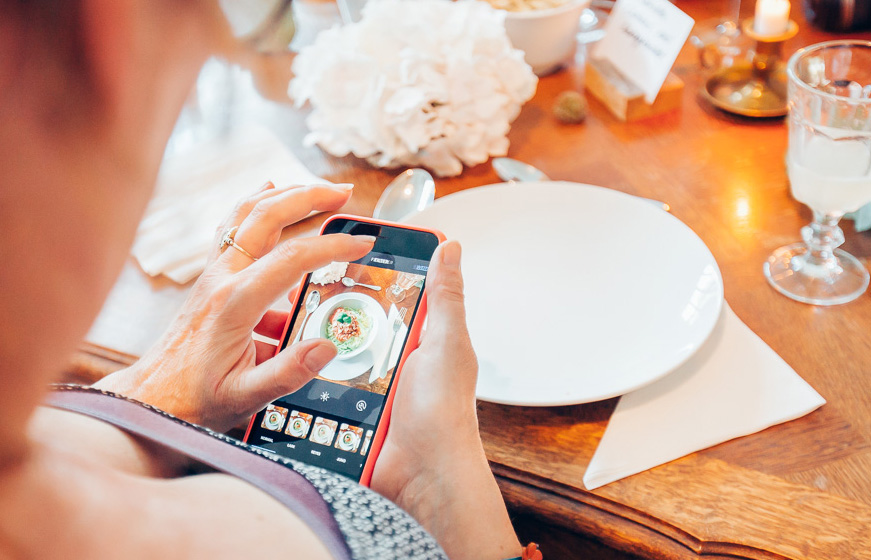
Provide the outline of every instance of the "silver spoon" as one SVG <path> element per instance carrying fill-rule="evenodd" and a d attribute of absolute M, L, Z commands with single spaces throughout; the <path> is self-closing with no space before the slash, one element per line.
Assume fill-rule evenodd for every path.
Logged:
<path fill-rule="evenodd" d="M 301 338 L 303 331 L 311 313 L 320 305 L 320 295 L 319 291 L 315 290 L 308 294 L 305 305 L 306 314 L 298 331 L 293 343 L 298 342 Z"/>
<path fill-rule="evenodd" d="M 520 182 L 549 181 L 550 179 L 541 171 L 530 165 L 515 159 L 502 157 L 502 158 L 493 158 L 492 165 L 497 174 L 503 181 L 512 182 Z M 667 203 L 643 197 L 637 197 L 658 207 L 667 212 L 670 211 L 670 207 Z"/>
<path fill-rule="evenodd" d="M 400 221 L 415 213 L 423 210 L 433 203 L 435 194 L 435 184 L 432 175 L 424 169 L 415 168 L 407 170 L 395 178 L 385 189 L 378 201 L 373 213 L 373 218 L 391 221 Z"/>
<path fill-rule="evenodd" d="M 357 282 L 353 279 L 349 277 L 343 277 L 341 280 L 342 284 L 348 287 L 360 286 L 371 289 L 375 291 L 380 291 L 382 288 L 376 285 L 371 285 Z"/>
<path fill-rule="evenodd" d="M 500 178 L 504 181 L 526 182 L 535 181 L 548 181 L 550 180 L 545 173 L 533 166 L 512 158 L 501 157 L 492 159 L 492 167 Z"/>

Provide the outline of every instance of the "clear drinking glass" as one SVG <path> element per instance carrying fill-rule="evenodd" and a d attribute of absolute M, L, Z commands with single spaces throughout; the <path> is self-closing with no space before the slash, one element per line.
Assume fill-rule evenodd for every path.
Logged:
<path fill-rule="evenodd" d="M 407 292 L 421 276 L 406 272 L 402 272 L 397 275 L 395 282 L 386 290 L 386 299 L 393 303 L 400 303 L 405 297 Z"/>
<path fill-rule="evenodd" d="M 719 16 L 712 19 L 702 20 L 695 25 L 689 41 L 698 49 L 699 63 L 705 70 L 714 71 L 731 66 L 746 54 L 748 46 L 742 36 L 739 23 L 740 17 L 740 0 L 718 0 L 715 12 L 719 12 Z"/>
<path fill-rule="evenodd" d="M 849 302 L 861 295 L 869 285 L 869 273 L 855 257 L 837 248 L 845 239 L 838 223 L 841 217 L 871 201 L 871 41 L 842 40 L 822 43 L 798 50 L 788 61 L 789 142 L 786 160 L 792 195 L 813 210 L 813 222 L 801 230 L 804 241 L 777 249 L 764 265 L 764 272 L 771 285 L 786 296 L 810 304 L 831 305 Z"/>

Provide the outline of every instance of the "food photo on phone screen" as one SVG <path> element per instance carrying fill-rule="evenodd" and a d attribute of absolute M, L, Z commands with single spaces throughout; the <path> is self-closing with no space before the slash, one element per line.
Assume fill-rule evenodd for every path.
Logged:
<path fill-rule="evenodd" d="M 333 343 L 337 350 L 337 357 L 301 389 L 272 403 L 254 419 L 245 440 L 266 451 L 315 463 L 356 478 L 363 467 L 409 334 L 409 329 L 420 302 L 429 261 L 374 252 L 355 262 L 335 262 L 313 272 L 298 299 L 291 325 L 283 340 L 285 346 L 304 340 L 323 338 Z"/>
<path fill-rule="evenodd" d="M 427 266 L 420 263 L 401 263 L 407 266 L 396 269 L 398 257 L 371 253 L 359 262 L 349 263 L 333 263 L 314 272 L 302 298 L 304 302 L 318 302 L 301 308 L 302 319 L 297 320 L 287 340 L 304 340 L 314 338 L 326 338 L 336 346 L 338 353 L 334 361 L 321 371 L 317 378 L 378 394 L 386 394 L 406 339 L 411 318 L 419 302 L 424 276 L 411 271 L 414 266 Z"/>

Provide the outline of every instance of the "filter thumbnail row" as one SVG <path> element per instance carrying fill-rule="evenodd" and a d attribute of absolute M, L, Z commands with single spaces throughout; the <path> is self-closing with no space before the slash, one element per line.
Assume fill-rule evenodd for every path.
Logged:
<path fill-rule="evenodd" d="M 361 455 L 366 455 L 373 435 L 373 430 L 365 430 L 361 427 L 338 422 L 334 420 L 313 415 L 297 410 L 291 410 L 273 404 L 268 405 L 261 424 L 264 429 L 276 432 L 282 432 L 294 438 L 307 439 L 314 443 L 326 446 L 332 446 L 343 451 L 354 453 L 360 450 Z M 335 437 L 338 428 L 338 437 Z"/>

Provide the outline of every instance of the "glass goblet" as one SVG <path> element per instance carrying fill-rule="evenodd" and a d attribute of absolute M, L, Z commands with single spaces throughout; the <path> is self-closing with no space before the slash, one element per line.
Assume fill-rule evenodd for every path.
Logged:
<path fill-rule="evenodd" d="M 410 273 L 402 272 L 397 275 L 395 282 L 389 286 L 386 292 L 386 299 L 395 304 L 400 302 L 405 298 L 407 290 L 412 287 L 420 276 Z"/>
<path fill-rule="evenodd" d="M 860 296 L 869 285 L 869 273 L 858 259 L 837 247 L 845 241 L 838 223 L 841 217 L 871 201 L 871 41 L 841 40 L 817 44 L 797 51 L 788 62 L 789 136 L 786 163 L 793 197 L 813 210 L 813 222 L 802 229 L 803 242 L 777 248 L 764 265 L 764 272 L 770 284 L 781 293 L 795 300 L 816 305 L 834 305 L 848 302 Z"/>

